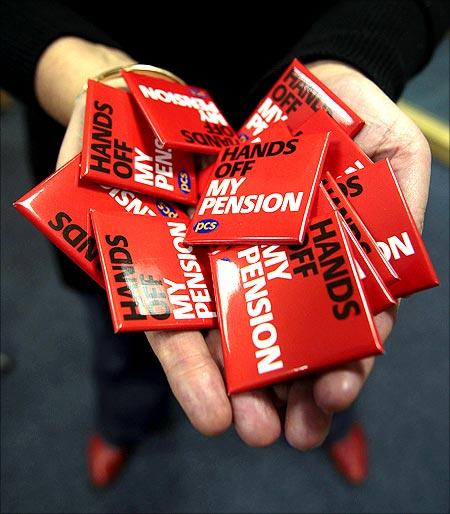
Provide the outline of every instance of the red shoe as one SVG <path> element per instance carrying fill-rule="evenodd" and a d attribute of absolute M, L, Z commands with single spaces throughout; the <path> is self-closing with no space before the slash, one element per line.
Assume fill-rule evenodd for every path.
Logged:
<path fill-rule="evenodd" d="M 129 449 L 114 446 L 107 442 L 98 434 L 95 434 L 89 438 L 87 453 L 88 474 L 92 484 L 97 487 L 108 487 L 119 474 L 123 467 L 129 455 Z"/>
<path fill-rule="evenodd" d="M 368 473 L 368 447 L 365 435 L 361 425 L 355 422 L 351 426 L 349 431 L 344 438 L 338 440 L 330 444 L 328 448 L 328 452 L 333 462 L 338 470 L 348 481 L 354 485 L 359 485 L 366 480 Z"/>

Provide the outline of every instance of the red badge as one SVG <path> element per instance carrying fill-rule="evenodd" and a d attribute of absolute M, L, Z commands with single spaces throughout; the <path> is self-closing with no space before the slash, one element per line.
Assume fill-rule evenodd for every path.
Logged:
<path fill-rule="evenodd" d="M 212 163 L 201 170 L 197 173 L 197 177 L 198 191 L 201 196 L 205 190 L 206 191 L 207 188 L 209 183 L 211 173 L 213 172 L 215 165 L 216 164 Z"/>
<path fill-rule="evenodd" d="M 144 112 L 154 131 L 164 145 L 173 148 L 199 153 L 218 153 L 223 147 L 238 144 L 238 138 L 206 90 L 195 87 L 180 84 L 131 72 L 121 71 L 131 92 Z"/>
<path fill-rule="evenodd" d="M 360 131 L 364 123 L 357 114 L 353 111 L 303 65 L 295 58 L 269 92 L 263 99 L 241 129 L 239 135 L 251 141 L 268 128 L 270 124 L 278 122 L 279 120 L 286 121 L 290 128 L 297 128 L 315 112 L 321 109 L 325 110 L 336 120 L 346 133 L 353 137 Z"/>
<path fill-rule="evenodd" d="M 324 172 L 330 172 L 334 176 L 354 172 L 374 163 L 325 110 L 319 110 L 298 127 L 298 131 L 294 126 L 293 134 L 296 136 L 327 132 L 331 132 L 329 146 L 325 160 L 324 167 Z"/>
<path fill-rule="evenodd" d="M 358 277 L 343 226 L 336 212 L 327 217 L 314 219 L 308 229 L 306 243 L 296 247 L 274 246 L 233 247 L 210 255 L 222 340 L 226 378 L 229 394 L 265 386 L 333 366 L 383 352 L 382 346 Z"/>
<path fill-rule="evenodd" d="M 285 123 L 281 122 L 273 124 L 259 136 L 250 141 L 251 143 L 260 142 L 266 142 L 276 140 L 286 140 L 292 138 L 292 135 Z M 203 168 L 197 175 L 198 190 L 201 195 L 207 188 L 210 176 L 214 169 L 214 162 Z M 243 143 L 247 142 L 244 137 Z"/>
<path fill-rule="evenodd" d="M 17 210 L 27 218 L 53 243 L 99 284 L 103 286 L 103 277 L 100 269 L 98 253 L 89 218 L 89 209 L 94 208 L 106 212 L 129 213 L 144 217 L 164 216 L 170 218 L 180 217 L 187 219 L 186 215 L 163 200 L 158 201 L 132 192 L 89 183 L 81 184 L 79 180 L 81 155 L 79 154 L 14 203 Z"/>
<path fill-rule="evenodd" d="M 257 142 L 263 142 L 280 139 L 287 139 L 292 138 L 293 134 L 289 128 L 285 121 L 281 121 L 273 123 L 265 130 L 251 140 L 252 143 Z M 327 133 L 327 130 L 319 130 L 314 133 Z M 246 138 L 241 137 L 241 141 L 245 142 Z M 295 134 L 295 138 L 296 137 L 302 134 Z"/>
<path fill-rule="evenodd" d="M 94 182 L 135 191 L 158 198 L 194 205 L 197 201 L 196 180 L 194 170 L 193 155 L 164 147 L 154 135 L 148 123 L 130 93 L 90 80 L 87 94 L 81 172 L 81 177 Z"/>
<path fill-rule="evenodd" d="M 343 205 L 338 208 L 326 190 L 324 185 L 321 183 L 317 196 L 315 212 L 320 213 L 319 217 L 324 217 L 335 211 L 340 213 L 342 223 L 346 230 L 348 236 L 349 242 L 361 282 L 369 305 L 373 314 L 377 314 L 385 310 L 395 304 L 395 300 L 385 284 L 373 263 L 371 261 L 358 240 L 357 235 L 368 251 L 369 255 L 375 255 L 375 260 L 389 279 L 389 283 L 398 278 L 395 272 L 379 250 L 375 242 L 369 232 L 370 246 L 362 240 L 361 228 L 364 234 L 367 234 L 365 227 L 356 214 L 357 223 L 355 223 Z M 351 228 L 345 220 L 344 214 L 351 225 Z M 348 203 L 344 196 L 345 201 Z"/>
<path fill-rule="evenodd" d="M 250 143 L 223 149 L 217 160 L 207 188 L 203 193 L 187 233 L 186 241 L 191 244 L 241 244 L 245 242 L 271 242 L 298 243 L 303 238 L 313 199 L 318 186 L 328 139 L 327 133 L 284 140 L 277 140 L 261 143 Z"/>
<path fill-rule="evenodd" d="M 329 212 L 329 205 L 328 198 L 331 198 L 351 230 L 377 270 L 385 284 L 390 285 L 399 279 L 398 275 L 391 264 L 388 262 L 371 233 L 345 195 L 352 197 L 359 194 L 361 190 L 357 175 L 347 178 L 346 184 L 337 185 L 330 173 L 326 173 L 326 178 L 320 186 L 326 190 L 327 195 L 323 195 L 320 190 L 313 211 L 312 216 L 321 216 Z"/>
<path fill-rule="evenodd" d="M 385 285 L 376 269 L 364 251 L 351 230 L 342 218 L 342 223 L 345 227 L 356 266 L 371 312 L 375 314 L 382 312 L 396 304 L 395 299 L 389 291 L 386 285 Z"/>
<path fill-rule="evenodd" d="M 111 215 L 95 211 L 91 213 L 96 240 L 98 245 L 115 332 L 155 330 L 168 330 L 205 329 L 212 328 L 216 323 L 216 314 L 210 278 L 207 255 L 194 254 L 192 248 L 183 244 L 188 221 L 179 219 L 167 220 L 160 218 L 141 217 L 130 220 L 128 215 Z"/>
<path fill-rule="evenodd" d="M 388 161 L 384 160 L 367 167 L 363 171 L 354 173 L 337 179 L 355 210 L 359 215 L 377 242 L 385 257 L 393 267 L 401 279 L 388 287 L 395 298 L 403 297 L 427 288 L 437 286 L 439 282 L 421 237 L 393 171 Z M 350 179 L 359 186 L 352 194 L 348 186 Z"/>

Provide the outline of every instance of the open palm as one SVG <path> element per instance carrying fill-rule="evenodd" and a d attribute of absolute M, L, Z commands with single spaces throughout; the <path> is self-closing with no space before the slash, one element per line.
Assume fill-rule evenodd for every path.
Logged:
<path fill-rule="evenodd" d="M 374 358 L 369 358 L 318 374 L 259 390 L 227 396 L 223 376 L 223 364 L 219 331 L 213 330 L 204 335 L 199 332 L 147 332 L 147 338 L 163 367 L 173 392 L 192 423 L 199 431 L 207 435 L 216 435 L 226 430 L 233 423 L 242 440 L 252 446 L 264 446 L 273 443 L 283 432 L 291 445 L 300 450 L 310 449 L 320 444 L 327 435 L 333 413 L 347 408 L 358 395 L 373 366 Z M 419 130 L 374 83 L 350 67 L 338 62 L 317 62 L 308 67 L 367 123 L 355 140 L 373 160 L 390 159 L 417 225 L 421 230 L 428 196 L 430 169 L 430 154 L 428 144 Z M 81 150 L 82 107 L 79 101 L 71 119 L 59 156 L 59 164 L 63 164 Z M 383 341 L 389 335 L 395 320 L 395 308 L 376 316 L 376 323 Z"/>

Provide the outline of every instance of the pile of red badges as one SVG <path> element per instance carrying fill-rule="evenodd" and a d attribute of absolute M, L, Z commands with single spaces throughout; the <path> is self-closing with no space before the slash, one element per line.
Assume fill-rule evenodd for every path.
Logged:
<path fill-rule="evenodd" d="M 130 72 L 123 72 L 129 92 L 89 80 L 86 104 L 83 151 L 16 202 L 15 207 L 100 285 L 106 289 L 115 331 L 198 330 L 220 326 L 228 392 L 234 394 L 384 352 L 373 317 L 397 303 L 396 299 L 439 284 L 437 277 L 389 161 L 373 162 L 352 140 L 364 122 L 298 61 L 294 60 L 248 119 L 237 136 L 206 90 Z M 198 154 L 209 154 L 214 162 L 202 170 L 197 170 Z M 187 206 L 196 206 L 191 220 L 186 213 Z"/>

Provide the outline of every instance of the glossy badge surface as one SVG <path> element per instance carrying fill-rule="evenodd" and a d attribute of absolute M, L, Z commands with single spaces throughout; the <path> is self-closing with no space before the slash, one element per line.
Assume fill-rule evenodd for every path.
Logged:
<path fill-rule="evenodd" d="M 230 126 L 206 90 L 191 86 L 176 83 L 131 72 L 121 71 L 131 92 L 143 111 L 157 136 L 164 145 L 169 147 L 196 153 L 217 153 L 224 147 L 237 144 L 239 141 L 234 131 Z"/>
<path fill-rule="evenodd" d="M 154 134 L 148 122 L 130 93 L 95 81 L 89 80 L 87 93 L 82 157 L 80 178 L 102 184 L 131 190 L 155 197 L 186 204 L 195 205 L 197 196 L 193 156 L 186 152 L 165 148 Z"/>
<path fill-rule="evenodd" d="M 327 147 L 328 134 L 321 134 L 283 140 L 275 140 L 262 143 L 249 143 L 224 149 L 219 156 L 215 164 L 214 170 L 209 176 L 209 182 L 198 204 L 185 240 L 191 244 L 242 244 L 250 242 L 263 243 L 267 242 L 286 243 L 297 243 L 303 239 L 312 204 L 319 182 L 323 162 Z"/>
<path fill-rule="evenodd" d="M 396 304 L 395 298 L 392 295 L 386 285 L 381 278 L 378 272 L 362 248 L 352 231 L 343 219 L 341 221 L 345 228 L 348 236 L 349 243 L 358 273 L 371 313 L 375 315 L 388 309 Z"/>
<path fill-rule="evenodd" d="M 377 242 L 384 255 L 401 279 L 389 285 L 389 290 L 396 299 L 431 287 L 438 286 L 439 282 L 424 244 L 393 171 L 388 161 L 384 160 L 367 167 L 363 170 L 337 179 L 345 188 L 351 178 L 358 187 L 357 194 L 348 195 L 349 201 Z"/>
<path fill-rule="evenodd" d="M 363 120 L 303 65 L 295 58 L 269 92 L 261 101 L 255 110 L 239 131 L 239 136 L 248 140 L 252 140 L 257 137 L 272 124 L 281 120 L 286 122 L 290 128 L 296 129 L 313 114 L 321 109 L 325 110 L 336 120 L 346 133 L 352 137 L 356 135 L 364 124 Z"/>
<path fill-rule="evenodd" d="M 345 229 L 348 236 L 349 243 L 362 286 L 372 313 L 377 314 L 387 309 L 396 303 L 393 297 L 379 273 L 360 243 L 356 235 L 361 239 L 360 233 L 343 207 L 336 205 L 327 192 L 324 185 L 321 183 L 317 197 L 316 206 L 319 207 L 315 212 L 320 212 L 320 217 L 329 216 L 333 211 L 337 211 L 341 216 L 340 220 Z M 352 224 L 351 228 L 344 218 L 344 213 L 347 217 L 347 220 Z M 392 269 L 388 263 L 387 262 L 388 269 Z M 371 251 L 370 255 L 373 255 L 372 247 Z M 383 265 L 383 271 L 387 271 Z M 375 249 L 377 247 L 374 241 Z M 378 257 L 378 253 L 374 254 Z M 376 258 L 374 262 L 378 262 Z"/>
<path fill-rule="evenodd" d="M 15 208 L 28 219 L 53 243 L 99 284 L 103 286 L 103 276 L 100 268 L 98 252 L 93 234 L 89 213 L 90 209 L 97 209 L 103 212 L 130 213 L 140 217 L 166 217 L 170 219 L 180 217 L 187 219 L 186 215 L 165 201 L 152 199 L 129 191 L 88 183 L 81 183 L 79 179 L 81 155 L 79 154 L 14 203 Z"/>
<path fill-rule="evenodd" d="M 329 172 L 336 174 L 351 173 L 373 163 L 350 137 L 344 132 L 330 115 L 322 109 L 315 113 L 295 131 L 294 136 L 302 138 L 307 135 L 329 132 L 329 143 L 325 157 L 322 174 L 322 178 L 326 184 L 326 177 Z M 383 253 L 362 221 L 344 195 L 335 194 L 333 189 L 329 188 L 329 192 L 339 211 L 348 224 L 385 283 L 390 284 L 399 277 L 385 258 Z M 320 191 L 321 186 L 313 204 L 312 217 L 323 215 L 331 211 L 327 193 L 323 194 L 325 190 Z M 277 135 L 286 137 L 290 132 L 285 122 L 281 121 L 273 124 L 261 134 L 263 142 L 267 136 Z M 340 187 L 347 190 L 347 194 L 351 196 L 359 190 L 355 179 L 349 177 L 347 186 L 341 185 Z M 337 193 L 341 193 L 338 188 Z"/>
<path fill-rule="evenodd" d="M 306 245 L 296 247 L 276 246 L 261 246 L 233 247 L 210 255 L 222 340 L 226 378 L 229 394 L 257 388 L 382 352 L 382 346 L 360 283 L 343 226 L 336 212 L 328 217 L 314 219 L 308 229 Z"/>
<path fill-rule="evenodd" d="M 128 215 L 114 215 L 93 211 L 91 215 L 100 256 L 115 332 L 155 330 L 179 330 L 212 328 L 216 323 L 216 315 L 207 254 L 201 251 L 197 256 L 190 247 L 183 243 L 187 225 L 186 220 L 167 220 L 159 218 L 141 217 L 130 220 Z"/>
<path fill-rule="evenodd" d="M 348 177 L 344 184 L 339 185 L 335 182 L 330 173 L 326 173 L 322 181 L 321 187 L 326 191 L 327 195 L 319 194 L 314 205 L 312 216 L 321 216 L 330 211 L 327 199 L 331 198 L 361 246 L 377 270 L 384 282 L 389 285 L 400 279 L 399 276 L 387 259 L 369 230 L 363 221 L 349 201 L 346 196 L 352 197 L 358 195 L 361 191 L 357 176 Z"/>
<path fill-rule="evenodd" d="M 324 172 L 329 172 L 335 176 L 356 171 L 374 163 L 325 110 L 319 110 L 311 116 L 297 128 L 292 130 L 293 135 L 298 136 L 319 133 L 330 132 L 329 146 L 325 160 L 324 167 Z"/>

